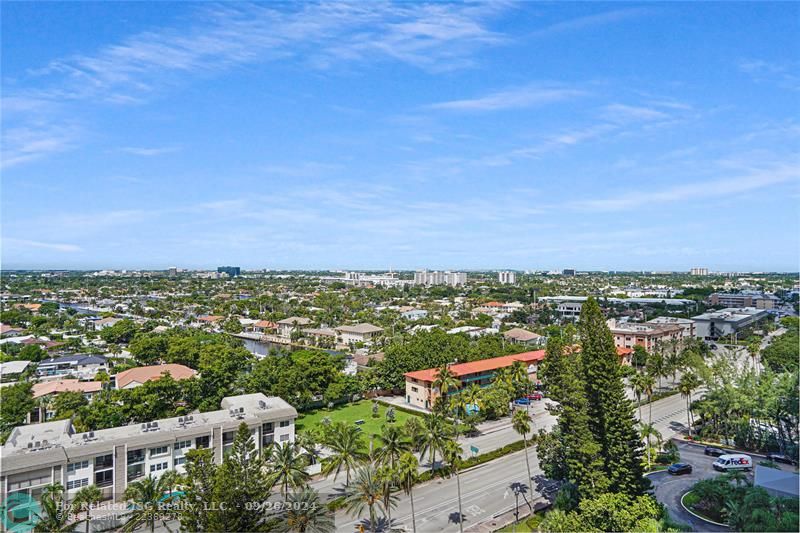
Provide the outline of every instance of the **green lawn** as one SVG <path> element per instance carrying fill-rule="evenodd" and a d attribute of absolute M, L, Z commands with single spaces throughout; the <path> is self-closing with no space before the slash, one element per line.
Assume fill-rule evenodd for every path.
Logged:
<path fill-rule="evenodd" d="M 385 416 L 388 406 L 379 403 L 379 417 L 372 418 L 372 400 L 363 400 L 356 403 L 339 406 L 332 409 L 321 409 L 301 414 L 296 421 L 296 432 L 302 432 L 313 427 L 317 427 L 326 416 L 333 422 L 342 422 L 354 425 L 356 420 L 364 420 L 364 424 L 359 425 L 367 442 L 372 434 L 379 434 L 383 425 L 387 424 Z M 395 424 L 404 424 L 406 420 L 415 415 L 395 409 Z"/>

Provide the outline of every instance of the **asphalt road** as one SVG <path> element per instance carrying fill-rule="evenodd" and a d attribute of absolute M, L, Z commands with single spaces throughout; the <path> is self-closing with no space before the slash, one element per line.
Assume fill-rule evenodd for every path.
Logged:
<path fill-rule="evenodd" d="M 514 484 L 525 484 L 527 474 L 523 452 L 517 452 L 462 473 L 461 477 L 462 509 L 465 531 L 492 520 L 498 515 L 515 508 Z M 415 507 L 417 519 L 417 529 L 420 533 L 444 531 L 458 531 L 458 506 L 456 480 L 452 477 L 447 479 L 438 479 L 415 487 Z M 679 394 L 653 402 L 653 421 L 666 440 L 685 426 L 685 400 Z M 526 501 L 543 501 L 542 493 L 547 483 L 538 464 L 535 452 L 531 447 L 529 455 L 533 479 L 532 486 L 525 485 L 525 495 L 519 498 L 520 507 L 526 505 Z M 481 442 L 481 453 L 521 438 L 509 427 L 505 428 L 501 426 L 493 432 L 468 442 Z M 398 506 L 392 512 L 394 528 L 411 530 L 410 500 L 403 494 L 399 494 Z M 361 521 L 341 511 L 336 516 L 337 531 L 354 531 Z M 543 410 L 541 403 L 533 407 L 536 428 L 549 427 L 555 420 Z M 341 475 L 335 486 L 330 479 L 317 482 L 312 485 L 323 493 L 335 494 L 344 480 Z M 643 408 L 643 415 L 647 420 L 648 408 L 647 404 Z"/>
<path fill-rule="evenodd" d="M 492 462 L 471 469 L 461 474 L 462 510 L 465 530 L 492 519 L 496 515 L 515 508 L 515 484 L 524 484 L 527 476 L 524 452 L 518 452 Z M 416 486 L 414 490 L 414 499 L 417 531 L 421 533 L 445 531 L 458 531 L 458 505 L 456 479 L 452 477 L 445 479 L 438 479 Z M 412 531 L 410 500 L 405 495 L 401 495 L 398 505 L 392 512 L 392 529 Z M 339 511 L 336 517 L 337 531 L 354 531 L 362 521 Z M 520 493 L 519 502 L 520 507 L 527 505 L 526 501 L 543 501 L 540 492 L 543 488 L 537 489 L 535 480 L 533 489 L 527 487 Z M 533 478 L 542 483 L 547 483 L 541 476 L 535 452 L 532 448 L 529 453 Z"/>
<path fill-rule="evenodd" d="M 718 527 L 700 520 L 685 511 L 680 504 L 680 499 L 697 481 L 721 475 L 710 466 L 717 458 L 704 455 L 704 446 L 676 441 L 681 455 L 680 462 L 692 464 L 693 472 L 687 475 L 673 476 L 665 471 L 652 474 L 648 476 L 653 483 L 657 500 L 667 506 L 672 518 L 679 522 L 690 524 L 695 531 L 728 531 L 728 528 Z M 755 464 L 765 459 L 757 454 L 747 453 L 753 457 Z M 793 471 L 794 469 L 787 465 L 779 465 L 782 470 Z M 746 473 L 752 483 L 753 471 Z"/>

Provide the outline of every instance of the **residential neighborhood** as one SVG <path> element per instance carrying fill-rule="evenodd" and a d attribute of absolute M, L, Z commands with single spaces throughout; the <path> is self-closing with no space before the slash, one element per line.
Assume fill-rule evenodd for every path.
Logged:
<path fill-rule="evenodd" d="M 800 532 L 800 120 L 800 1 L 693 2 L 461 0 L 5 1 L 0 10 L 0 533 L 553 533 Z"/>

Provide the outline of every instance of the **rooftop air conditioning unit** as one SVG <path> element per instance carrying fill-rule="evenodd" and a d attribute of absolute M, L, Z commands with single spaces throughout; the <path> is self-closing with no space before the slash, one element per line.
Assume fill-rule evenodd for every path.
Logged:
<path fill-rule="evenodd" d="M 145 432 L 149 431 L 149 424 L 145 423 L 141 424 L 141 429 L 144 433 Z"/>

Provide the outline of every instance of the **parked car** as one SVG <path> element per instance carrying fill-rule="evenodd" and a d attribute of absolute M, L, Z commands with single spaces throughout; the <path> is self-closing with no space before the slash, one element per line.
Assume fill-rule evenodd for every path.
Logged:
<path fill-rule="evenodd" d="M 774 462 L 787 464 L 792 465 L 797 465 L 798 461 L 787 455 L 779 453 L 769 453 L 766 455 L 766 459 Z"/>
<path fill-rule="evenodd" d="M 514 403 L 518 405 L 529 405 L 530 403 L 530 399 L 526 397 L 516 399 Z"/>
<path fill-rule="evenodd" d="M 543 395 L 539 392 L 535 392 L 531 394 L 529 394 L 525 397 L 530 400 L 541 400 L 543 399 Z"/>
<path fill-rule="evenodd" d="M 715 470 L 724 472 L 731 470 L 751 470 L 753 464 L 752 459 L 750 456 L 743 454 L 726 454 L 718 457 L 718 459 L 711 465 Z"/>
<path fill-rule="evenodd" d="M 704 454 L 707 455 L 717 457 L 727 454 L 728 452 L 720 448 L 711 446 L 706 446 L 704 450 Z"/>
<path fill-rule="evenodd" d="M 669 466 L 667 470 L 669 474 L 675 475 L 690 474 L 692 473 L 692 465 L 685 463 L 676 463 Z"/>

